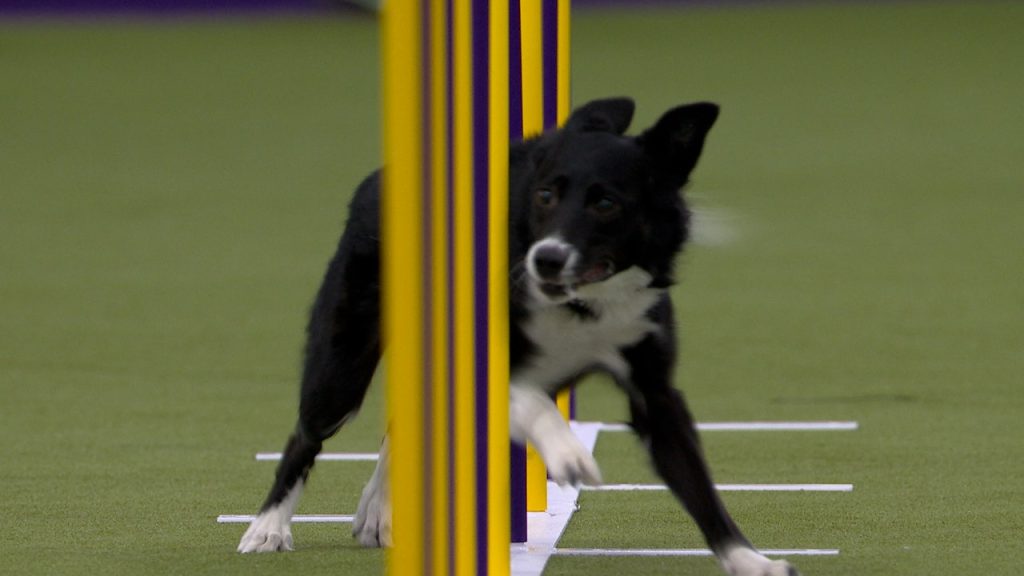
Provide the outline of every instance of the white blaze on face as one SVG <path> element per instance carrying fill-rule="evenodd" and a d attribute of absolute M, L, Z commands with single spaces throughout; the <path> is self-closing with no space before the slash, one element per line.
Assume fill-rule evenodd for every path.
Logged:
<path fill-rule="evenodd" d="M 572 280 L 573 271 L 579 259 L 579 252 L 570 244 L 564 241 L 559 235 L 555 234 L 540 240 L 534 243 L 529 250 L 526 257 L 526 264 L 527 270 L 531 278 L 536 281 L 542 281 L 542 276 L 538 271 L 536 265 L 536 259 L 538 252 L 547 249 L 552 249 L 568 253 L 569 256 L 563 269 L 561 281 Z"/>
<path fill-rule="evenodd" d="M 527 283 L 531 296 L 538 301 L 556 304 L 567 302 L 574 297 L 575 268 L 579 259 L 579 252 L 570 244 L 564 241 L 559 235 L 555 234 L 535 242 L 530 248 L 525 259 L 525 264 L 528 275 Z M 556 282 L 546 281 L 538 270 L 537 263 L 538 255 L 546 249 L 569 254 Z M 561 288 L 545 290 L 542 286 L 552 287 L 556 285 Z"/>

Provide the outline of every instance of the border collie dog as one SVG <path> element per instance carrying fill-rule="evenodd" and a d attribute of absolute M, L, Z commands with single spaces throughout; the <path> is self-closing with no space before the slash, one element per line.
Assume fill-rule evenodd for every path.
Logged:
<path fill-rule="evenodd" d="M 670 288 L 674 261 L 688 237 L 689 213 L 680 192 L 697 162 L 707 134 L 719 114 L 716 104 L 696 103 L 673 108 L 637 137 L 624 135 L 635 110 L 631 99 L 617 98 L 590 102 L 573 113 L 564 127 L 512 145 L 510 152 L 510 433 L 513 440 L 535 445 L 553 480 L 563 484 L 600 484 L 599 466 L 562 419 L 551 397 L 587 373 L 601 371 L 611 375 L 629 403 L 633 428 L 648 449 L 657 472 L 698 525 L 726 573 L 735 576 L 795 576 L 797 571 L 784 561 L 773 561 L 756 552 L 726 511 L 712 483 L 690 413 L 673 383 L 676 346 Z M 298 423 L 288 442 L 267 499 L 238 546 L 240 553 L 292 550 L 291 517 L 322 443 L 357 413 L 381 354 L 380 317 L 380 172 L 361 183 L 352 202 L 348 222 L 315 301 L 309 321 Z M 352 532 L 366 546 L 391 544 L 391 515 L 387 473 L 388 457 L 385 439 L 376 471 L 363 492 Z"/>

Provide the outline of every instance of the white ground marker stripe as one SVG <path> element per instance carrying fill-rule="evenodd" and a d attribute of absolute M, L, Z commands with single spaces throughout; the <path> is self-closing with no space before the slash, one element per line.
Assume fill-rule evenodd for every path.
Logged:
<path fill-rule="evenodd" d="M 853 492 L 853 484 L 715 484 L 718 491 L 786 492 Z M 599 486 L 583 486 L 583 491 L 663 491 L 668 489 L 666 485 L 658 484 L 607 484 Z"/>
<path fill-rule="evenodd" d="M 860 427 L 857 421 L 818 421 L 796 422 L 764 422 L 716 422 L 698 423 L 697 428 L 701 431 L 833 431 L 856 430 Z M 317 461 L 378 461 L 378 453 L 346 453 L 324 452 L 317 456 Z M 626 432 L 632 430 L 627 424 L 592 422 L 578 422 L 577 424 L 587 427 L 597 425 L 600 432 Z M 255 455 L 256 461 L 278 461 L 283 457 L 281 452 L 260 452 Z"/>
<path fill-rule="evenodd" d="M 859 429 L 858 421 L 818 421 L 796 422 L 717 422 L 697 423 L 697 429 L 701 431 L 850 431 Z M 631 427 L 626 424 L 594 423 L 599 425 L 602 432 L 622 432 L 631 431 Z"/>
<path fill-rule="evenodd" d="M 559 548 L 552 551 L 555 555 L 576 556 L 685 556 L 689 557 L 696 556 L 714 556 L 711 550 L 703 549 L 564 549 Z M 836 556 L 841 552 L 837 549 L 787 549 L 765 550 L 757 550 L 766 556 Z"/>
<path fill-rule="evenodd" d="M 377 461 L 380 456 L 376 453 L 338 453 L 326 452 L 319 454 L 316 458 L 317 461 Z M 278 452 L 262 452 L 255 455 L 256 461 L 279 461 L 282 457 L 282 453 Z"/>
<path fill-rule="evenodd" d="M 292 523 L 352 523 L 354 520 L 354 515 L 333 515 L 318 514 L 314 515 L 293 515 L 292 519 Z M 220 515 L 216 518 L 218 523 L 250 523 L 255 519 L 255 515 Z"/>
<path fill-rule="evenodd" d="M 693 549 L 687 550 L 651 549 L 556 549 L 555 545 L 561 536 L 577 506 L 579 490 L 571 487 L 561 488 L 552 482 L 548 482 L 548 508 L 546 512 L 528 513 L 528 542 L 524 544 L 512 544 L 511 556 L 512 576 L 537 576 L 541 574 L 549 558 L 553 555 L 604 556 L 711 556 L 710 550 Z M 699 430 L 727 430 L 748 431 L 771 430 L 857 430 L 858 422 L 723 422 L 698 424 Z M 631 430 L 626 424 L 609 424 L 598 422 L 570 422 L 571 428 L 586 448 L 593 454 L 598 434 L 603 431 L 614 432 Z M 350 515 L 297 515 L 291 520 L 296 523 L 308 522 L 339 523 L 353 522 L 354 517 Z M 317 459 L 341 461 L 377 461 L 377 454 L 323 453 Z M 760 550 L 764 554 L 770 556 L 797 555 L 839 555 L 839 550 L 832 549 L 814 550 Z M 256 517 L 249 515 L 222 515 L 217 518 L 218 523 L 249 523 Z M 280 460 L 281 453 L 259 453 L 256 460 Z M 720 491 L 725 486 L 737 487 L 750 485 L 718 485 Z M 647 489 L 665 489 L 660 487 Z"/>

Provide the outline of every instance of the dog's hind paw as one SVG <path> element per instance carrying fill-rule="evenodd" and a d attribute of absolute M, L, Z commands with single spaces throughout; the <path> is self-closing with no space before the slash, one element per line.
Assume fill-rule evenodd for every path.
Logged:
<path fill-rule="evenodd" d="M 372 479 L 364 489 L 353 524 L 353 536 L 363 545 L 367 547 L 392 547 L 392 532 L 391 528 L 392 516 L 390 501 L 385 491 L 381 490 L 380 484 Z"/>
<path fill-rule="evenodd" d="M 367 547 L 389 547 L 393 545 L 392 532 L 392 515 L 387 468 L 389 463 L 388 448 L 388 443 L 386 439 L 382 445 L 377 466 L 371 478 L 363 491 L 353 524 L 352 534 L 361 544 Z"/>
<path fill-rule="evenodd" d="M 723 568 L 729 576 L 800 576 L 798 571 L 794 567 L 784 560 L 772 560 L 762 555 L 750 548 L 737 546 L 730 549 L 719 558 Z"/>
<path fill-rule="evenodd" d="M 276 508 L 271 508 L 257 516 L 242 537 L 237 549 L 239 553 L 293 551 L 293 540 L 289 520 L 283 517 L 282 512 Z"/>

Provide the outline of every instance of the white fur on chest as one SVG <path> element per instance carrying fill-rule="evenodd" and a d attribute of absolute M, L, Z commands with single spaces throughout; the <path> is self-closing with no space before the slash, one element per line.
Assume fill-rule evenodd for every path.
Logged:
<path fill-rule="evenodd" d="M 594 318 L 583 318 L 562 306 L 536 303 L 530 306 L 531 316 L 523 328 L 526 335 L 536 348 L 535 355 L 511 376 L 514 382 L 539 386 L 549 390 L 571 376 L 592 367 L 601 367 L 624 379 L 629 377 L 629 368 L 620 353 L 621 349 L 637 343 L 650 333 L 657 330 L 658 326 L 647 318 L 647 313 L 663 294 L 663 290 L 648 287 L 652 277 L 646 272 L 634 267 L 619 273 L 603 282 L 579 287 L 574 296 L 584 302 L 594 313 Z"/>

